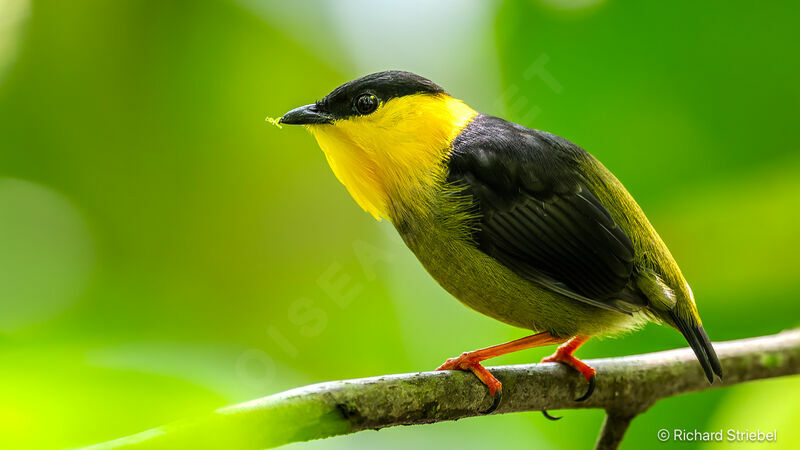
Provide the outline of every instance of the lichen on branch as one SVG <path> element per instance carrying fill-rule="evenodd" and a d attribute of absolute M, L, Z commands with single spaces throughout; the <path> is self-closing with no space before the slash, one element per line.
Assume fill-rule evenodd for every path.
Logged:
<path fill-rule="evenodd" d="M 284 444 L 394 426 L 431 423 L 481 415 L 491 403 L 487 390 L 471 373 L 451 371 L 391 375 L 323 383 L 304 387 L 220 409 L 203 417 L 179 422 L 90 447 L 96 449 L 183 448 L 257 449 L 277 447 Z M 585 361 L 598 370 L 595 393 L 585 402 L 574 401 L 585 389 L 585 380 L 573 371 L 554 363 L 492 367 L 488 369 L 503 383 L 504 399 L 494 414 L 551 409 L 597 408 L 606 410 L 608 415 L 597 444 L 597 449 L 612 449 L 618 446 L 632 420 L 659 400 L 681 394 L 718 388 L 755 380 L 796 374 L 800 373 L 800 329 L 768 336 L 714 344 L 723 367 L 725 379 L 710 385 L 690 349 L 683 349 L 633 356 Z"/>

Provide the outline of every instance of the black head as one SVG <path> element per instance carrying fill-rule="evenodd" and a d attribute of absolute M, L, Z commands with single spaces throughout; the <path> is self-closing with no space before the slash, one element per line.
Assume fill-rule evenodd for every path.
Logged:
<path fill-rule="evenodd" d="M 412 73 L 403 71 L 385 71 L 368 75 L 346 83 L 338 87 L 316 103 L 303 106 L 288 112 L 280 119 L 280 123 L 291 124 L 320 124 L 357 115 L 365 115 L 370 113 L 378 107 L 393 98 L 422 93 L 437 94 L 445 94 L 445 90 L 428 79 Z"/>

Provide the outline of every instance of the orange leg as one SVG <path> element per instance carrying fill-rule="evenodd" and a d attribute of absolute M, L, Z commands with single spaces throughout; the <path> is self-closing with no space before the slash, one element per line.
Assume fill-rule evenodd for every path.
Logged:
<path fill-rule="evenodd" d="M 583 401 L 589 398 L 594 389 L 596 370 L 576 358 L 573 354 L 576 350 L 590 338 L 590 336 L 582 335 L 578 335 L 559 347 L 553 355 L 543 358 L 541 362 L 559 362 L 568 365 L 582 374 L 589 384 L 589 388 L 586 394 L 575 401 Z"/>
<path fill-rule="evenodd" d="M 477 350 L 463 353 L 459 357 L 449 359 L 435 370 L 470 370 L 488 387 L 490 395 L 494 397 L 496 393 L 502 393 L 502 384 L 486 369 L 479 363 L 487 359 L 526 349 L 548 345 L 564 343 L 567 339 L 552 336 L 549 332 L 543 332 L 506 343 Z M 499 403 L 498 395 L 493 406 L 487 413 L 493 411 Z"/>

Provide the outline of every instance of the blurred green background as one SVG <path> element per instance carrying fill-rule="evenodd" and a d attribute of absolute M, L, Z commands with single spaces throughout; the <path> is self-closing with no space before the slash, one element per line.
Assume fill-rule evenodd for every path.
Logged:
<path fill-rule="evenodd" d="M 431 280 L 386 222 L 378 223 L 358 208 L 334 177 L 314 141 L 300 128 L 275 129 L 263 120 L 319 98 L 341 82 L 372 72 L 396 67 L 426 75 L 478 110 L 562 135 L 593 152 L 628 186 L 670 247 L 692 285 L 711 338 L 723 340 L 767 334 L 800 325 L 796 258 L 800 247 L 800 150 L 796 135 L 800 98 L 798 2 L 642 2 L 634 0 L 446 1 L 110 1 L 0 0 L 0 448 L 60 448 L 99 442 L 256 397 L 315 382 L 431 369 L 460 352 L 526 335 L 462 307 Z M 289 446 L 294 449 L 407 448 L 587 448 L 593 444 L 603 416 L 601 411 L 562 411 L 566 419 L 550 423 L 537 412 L 384 430 Z M 800 441 L 800 379 L 763 382 L 665 400 L 635 420 L 623 448 L 661 445 L 654 436 L 659 428 L 715 429 L 732 427 L 778 429 L 778 441 L 767 448 L 790 448 Z M 583 358 L 615 356 L 686 346 L 679 333 L 652 324 L 641 332 L 615 339 L 593 340 L 579 352 Z M 499 357 L 493 364 L 536 362 L 552 348 Z"/>

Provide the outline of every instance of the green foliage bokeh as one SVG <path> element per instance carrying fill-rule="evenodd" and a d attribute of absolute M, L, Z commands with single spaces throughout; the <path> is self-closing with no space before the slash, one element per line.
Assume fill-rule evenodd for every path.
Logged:
<path fill-rule="evenodd" d="M 354 203 L 334 177 L 312 138 L 299 128 L 270 126 L 263 119 L 317 99 L 340 83 L 372 71 L 405 68 L 430 77 L 478 110 L 562 135 L 593 152 L 627 185 L 670 247 L 693 288 L 708 332 L 717 341 L 772 333 L 800 325 L 796 260 L 800 244 L 800 155 L 795 132 L 800 103 L 798 3 L 653 2 L 580 0 L 409 3 L 405 2 L 103 1 L 0 0 L 20 12 L 14 25 L 0 24 L 0 271 L 0 448 L 53 448 L 85 445 L 122 436 L 234 403 L 313 382 L 431 369 L 460 352 L 521 337 L 524 333 L 465 309 L 431 281 L 386 222 L 376 223 Z M 488 417 L 296 444 L 292 448 L 584 448 L 592 446 L 603 416 L 600 411 L 565 411 L 566 419 L 552 424 L 536 413 Z M 779 380 L 669 399 L 635 420 L 623 448 L 658 445 L 657 429 L 779 428 L 779 441 L 768 448 L 791 448 L 790 424 L 800 419 L 798 406 L 770 408 L 762 402 L 784 402 L 779 392 L 798 392 L 798 380 Z M 616 356 L 685 346 L 678 332 L 652 325 L 638 333 L 590 342 L 579 354 L 584 357 Z M 498 358 L 497 364 L 535 362 L 552 350 L 544 348 Z"/>

